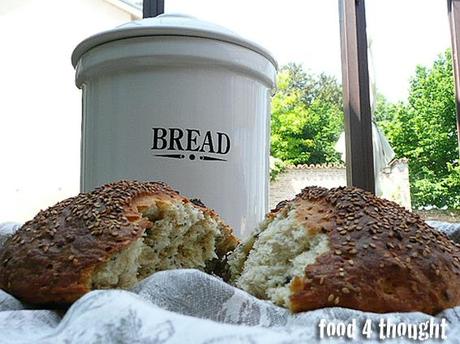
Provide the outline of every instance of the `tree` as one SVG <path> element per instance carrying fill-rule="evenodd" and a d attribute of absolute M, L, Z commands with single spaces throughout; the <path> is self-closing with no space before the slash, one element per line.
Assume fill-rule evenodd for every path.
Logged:
<path fill-rule="evenodd" d="M 392 103 L 387 100 L 383 95 L 378 93 L 376 97 L 375 110 L 374 109 L 373 119 L 378 125 L 381 128 L 387 128 L 394 121 L 396 117 L 398 112 L 405 106 L 403 102 Z"/>
<path fill-rule="evenodd" d="M 459 156 L 456 129 L 456 119 L 454 85 L 451 52 L 448 50 L 437 58 L 431 68 L 417 66 L 415 74 L 411 81 L 409 98 L 407 104 L 396 104 L 391 108 L 390 121 L 383 119 L 385 131 L 397 155 L 409 158 L 409 168 L 412 202 L 416 206 L 427 206 L 431 205 L 439 207 L 460 208 L 460 170 L 458 162 Z"/>
<path fill-rule="evenodd" d="M 272 133 L 271 154 L 275 157 L 292 164 L 314 164 L 340 162 L 340 155 L 335 151 L 334 146 L 343 127 L 342 90 L 335 78 L 323 74 L 313 75 L 304 71 L 301 65 L 293 64 L 288 64 L 281 69 L 278 75 L 278 90 L 272 101 L 272 116 L 271 121 Z"/>

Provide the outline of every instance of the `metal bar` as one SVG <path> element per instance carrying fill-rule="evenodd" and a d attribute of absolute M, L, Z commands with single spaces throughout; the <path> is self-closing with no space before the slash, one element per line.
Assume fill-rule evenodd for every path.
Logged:
<path fill-rule="evenodd" d="M 164 13 L 164 0 L 143 0 L 143 18 L 145 18 L 154 17 Z"/>
<path fill-rule="evenodd" d="M 342 66 L 342 77 L 345 121 L 346 155 L 347 184 L 375 193 L 371 115 L 369 89 L 369 78 L 367 54 L 367 42 L 365 8 L 364 0 L 339 0 Z"/>
<path fill-rule="evenodd" d="M 448 11 L 450 27 L 451 34 L 453 66 L 455 82 L 456 103 L 457 121 L 457 135 L 459 147 L 459 155 L 460 153 L 460 73 L 460 64 L 459 66 L 460 58 L 459 52 L 460 42 L 460 0 L 447 0 L 448 7 Z"/>

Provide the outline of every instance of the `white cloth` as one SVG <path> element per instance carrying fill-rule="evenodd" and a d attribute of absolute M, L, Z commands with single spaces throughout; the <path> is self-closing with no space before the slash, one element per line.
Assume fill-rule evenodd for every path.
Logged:
<path fill-rule="evenodd" d="M 380 180 L 380 174 L 383 170 L 391 161 L 395 157 L 395 153 L 384 134 L 372 120 L 372 136 L 373 150 L 374 168 L 375 190 L 377 196 L 381 196 L 383 193 Z M 336 151 L 341 154 L 342 161 L 346 162 L 346 149 L 345 134 L 346 133 L 342 132 L 335 146 Z"/>
<path fill-rule="evenodd" d="M 339 342 L 349 343 L 351 341 L 326 339 L 320 340 L 318 326 L 320 320 L 349 322 L 355 318 L 359 331 L 366 320 L 371 320 L 375 327 L 381 319 L 390 320 L 394 323 L 420 323 L 433 318 L 437 323 L 446 318 L 448 326 L 444 343 L 458 343 L 460 336 L 460 307 L 446 310 L 434 317 L 420 313 L 400 313 L 374 314 L 336 307 L 301 313 L 295 315 L 266 301 L 262 301 L 211 276 L 196 270 L 172 270 L 156 273 L 138 284 L 130 291 L 111 290 L 107 291 L 94 291 L 79 299 L 66 313 L 43 309 L 33 309 L 23 304 L 12 296 L 0 290 L 0 343 L 157 343 L 201 343 L 205 344 L 230 343 L 245 343 L 249 344 Z M 353 343 L 383 343 L 377 340 L 378 333 L 375 329 L 370 340 L 364 340 L 358 333 Z M 11 225 L 0 226 L 0 238 L 11 234 Z M 460 233 L 460 226 L 456 225 L 450 232 L 451 236 Z M 414 343 L 413 339 L 383 341 Z"/>

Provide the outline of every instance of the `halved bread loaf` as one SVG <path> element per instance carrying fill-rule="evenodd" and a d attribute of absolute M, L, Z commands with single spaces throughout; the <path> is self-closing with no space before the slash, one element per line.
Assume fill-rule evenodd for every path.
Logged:
<path fill-rule="evenodd" d="M 328 189 L 316 187 L 307 187 L 293 200 L 281 203 L 267 216 L 253 236 L 239 246 L 230 256 L 229 260 L 232 283 L 257 297 L 268 300 L 297 312 L 332 306 L 339 306 L 373 312 L 419 311 L 431 314 L 435 314 L 446 308 L 460 305 L 460 246 L 448 239 L 446 235 L 431 228 L 417 216 L 392 202 L 378 198 L 367 192 L 353 187 Z"/>
<path fill-rule="evenodd" d="M 92 289 L 128 288 L 155 271 L 178 268 L 194 268 L 205 269 L 208 264 L 216 269 L 226 253 L 235 248 L 238 242 L 229 226 L 225 225 L 219 216 L 199 202 L 192 202 L 163 183 L 123 181 L 102 186 L 91 192 L 67 199 L 41 212 L 32 220 L 26 223 L 8 240 L 0 254 L 0 287 L 23 301 L 38 304 L 69 304 Z"/>

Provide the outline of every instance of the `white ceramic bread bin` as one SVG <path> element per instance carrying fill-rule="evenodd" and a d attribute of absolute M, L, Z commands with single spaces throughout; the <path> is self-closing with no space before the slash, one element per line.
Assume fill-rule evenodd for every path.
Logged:
<path fill-rule="evenodd" d="M 162 180 L 190 198 L 198 198 L 209 207 L 216 210 L 241 238 L 247 236 L 267 212 L 268 194 L 270 96 L 275 85 L 276 63 L 273 57 L 263 48 L 222 27 L 184 15 L 165 14 L 157 17 L 130 22 L 115 29 L 92 36 L 80 43 L 73 52 L 72 63 L 76 70 L 76 86 L 82 89 L 83 105 L 81 159 L 81 191 L 88 191 L 105 183 L 122 179 L 132 179 L 149 181 Z"/>

